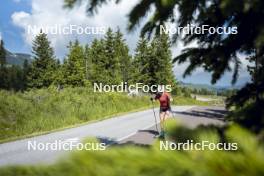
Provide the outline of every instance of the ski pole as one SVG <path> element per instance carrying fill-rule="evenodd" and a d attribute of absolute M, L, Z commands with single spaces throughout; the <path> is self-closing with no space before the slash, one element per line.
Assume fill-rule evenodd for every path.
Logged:
<path fill-rule="evenodd" d="M 157 122 L 157 119 L 156 114 L 154 109 L 154 105 L 153 101 L 151 101 L 152 103 L 152 108 L 154 115 L 155 121 L 156 131 L 159 133 Z"/>

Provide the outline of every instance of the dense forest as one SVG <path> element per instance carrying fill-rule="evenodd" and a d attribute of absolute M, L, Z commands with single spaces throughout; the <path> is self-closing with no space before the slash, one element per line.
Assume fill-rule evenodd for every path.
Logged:
<path fill-rule="evenodd" d="M 118 28 L 115 32 L 110 27 L 105 35 L 102 39 L 96 39 L 89 45 L 82 45 L 78 40 L 68 43 L 68 53 L 61 64 L 56 57 L 48 39 L 46 34 L 41 31 L 35 38 L 33 42 L 32 53 L 34 58 L 32 62 L 25 61 L 23 67 L 6 65 L 6 51 L 3 40 L 1 43 L 1 57 L 0 79 L 1 79 L 0 88 L 10 90 L 21 91 L 34 88 L 46 88 L 52 85 L 60 87 L 65 86 L 77 87 L 88 86 L 93 83 L 114 84 L 120 84 L 121 82 L 134 83 L 140 82 L 147 85 L 160 84 L 170 84 L 175 85 L 176 83 L 172 70 L 172 55 L 170 49 L 170 44 L 169 37 L 164 34 L 153 38 L 150 42 L 144 38 L 140 38 L 137 44 L 134 56 L 131 56 L 129 49 L 122 34 Z"/>

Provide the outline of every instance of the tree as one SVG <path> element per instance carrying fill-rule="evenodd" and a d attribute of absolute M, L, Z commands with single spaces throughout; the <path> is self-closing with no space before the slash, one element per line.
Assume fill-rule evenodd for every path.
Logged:
<path fill-rule="evenodd" d="M 120 61 L 117 54 L 116 49 L 116 43 L 115 36 L 110 27 L 107 31 L 103 41 L 104 41 L 104 55 L 106 59 L 104 65 L 104 69 L 108 72 L 106 76 L 108 80 L 108 84 L 120 84 L 120 83 L 122 80 L 120 72 Z"/>
<path fill-rule="evenodd" d="M 85 67 L 85 76 L 86 80 L 90 80 L 89 79 L 91 76 L 92 66 L 92 62 L 90 54 L 90 49 L 88 45 L 85 45 L 84 47 L 84 51 Z"/>
<path fill-rule="evenodd" d="M 57 63 L 54 54 L 53 48 L 51 47 L 46 34 L 41 31 L 39 35 L 38 34 L 33 42 L 33 48 L 32 46 L 33 51 L 34 59 L 32 63 L 32 67 L 28 75 L 28 86 L 31 88 L 38 88 L 47 87 L 51 85 L 53 83 L 56 69 L 57 69 Z"/>
<path fill-rule="evenodd" d="M 173 67 L 172 62 L 172 54 L 171 56 L 169 37 L 166 35 L 163 35 L 159 36 L 155 36 L 150 45 L 149 45 L 148 41 L 144 38 L 140 38 L 136 50 L 135 58 L 133 62 L 134 70 L 134 75 L 133 75 L 135 80 L 148 85 L 169 85 L 173 83 L 174 85 L 175 79 L 172 70 Z"/>
<path fill-rule="evenodd" d="M 62 70 L 64 78 L 62 82 L 63 82 L 63 84 L 74 86 L 84 86 L 85 84 L 85 60 L 85 54 L 84 49 L 80 44 L 78 40 L 77 39 L 74 43 L 70 42 L 68 47 L 69 49 L 69 53 L 67 57 L 64 61 L 63 67 Z"/>
<path fill-rule="evenodd" d="M 235 82 L 237 78 L 237 73 L 240 63 L 237 57 L 237 52 L 242 52 L 246 54 L 252 54 L 253 50 L 257 48 L 261 54 L 263 52 L 264 40 L 262 39 L 264 35 L 262 31 L 264 24 L 262 17 L 264 13 L 262 10 L 264 6 L 264 1 L 258 0 L 251 2 L 245 1 L 241 2 L 225 0 L 209 1 L 211 0 L 199 0 L 195 1 L 189 0 L 165 1 L 149 1 L 141 0 L 131 11 L 129 15 L 129 29 L 131 30 L 135 28 L 140 21 L 150 10 L 152 5 L 156 8 L 152 17 L 145 24 L 142 30 L 142 34 L 151 33 L 154 31 L 159 32 L 160 26 L 169 21 L 175 22 L 176 26 L 184 27 L 188 24 L 196 24 L 197 26 L 208 25 L 212 27 L 237 27 L 237 35 L 231 35 L 213 33 L 213 34 L 206 32 L 203 34 L 195 34 L 195 33 L 184 36 L 182 39 L 186 45 L 191 43 L 197 41 L 199 47 L 187 48 L 180 56 L 176 57 L 174 61 L 180 63 L 190 61 L 190 65 L 186 70 L 185 75 L 191 74 L 194 69 L 198 67 L 202 67 L 207 71 L 212 72 L 212 83 L 216 83 L 216 81 L 220 79 L 224 72 L 231 69 L 229 63 L 234 62 L 236 66 L 234 70 L 233 82 Z M 92 0 L 88 6 L 88 13 L 93 14 L 98 6 L 109 1 L 103 0 Z M 71 1 L 65 1 L 65 7 L 72 7 L 79 0 Z M 179 17 L 175 18 L 175 9 L 178 5 L 179 13 Z M 179 35 L 176 33 L 173 39 L 179 39 Z"/>
<path fill-rule="evenodd" d="M 129 50 L 127 45 L 126 44 L 124 38 L 123 40 L 123 35 L 120 30 L 119 27 L 115 34 L 114 38 L 115 44 L 115 54 L 119 63 L 119 68 L 121 76 L 121 80 L 124 82 L 129 82 L 131 78 L 130 79 L 131 71 L 131 57 L 129 54 Z"/>
<path fill-rule="evenodd" d="M 149 61 L 151 56 L 151 52 L 149 46 L 148 47 L 148 42 L 145 38 L 141 37 L 138 42 L 137 45 L 137 47 L 135 51 L 135 56 L 133 62 L 133 72 L 132 76 L 134 84 L 135 83 L 142 83 L 148 85 L 150 81 L 149 70 Z"/>
<path fill-rule="evenodd" d="M 90 51 L 89 53 L 91 58 L 91 62 L 92 66 L 91 67 L 91 71 L 90 78 L 89 78 L 92 83 L 97 83 L 108 84 L 108 75 L 109 77 L 107 70 L 105 69 L 106 67 L 106 61 L 107 59 L 104 54 L 104 42 L 102 39 L 100 40 L 95 39 L 92 43 L 91 48 L 90 46 Z"/>
<path fill-rule="evenodd" d="M 27 89 L 28 81 L 28 76 L 30 72 L 31 66 L 31 64 L 27 61 L 29 60 L 25 60 L 23 64 L 22 73 L 23 71 L 22 76 L 22 90 L 23 90 Z"/>
<path fill-rule="evenodd" d="M 149 0 L 151 1 L 141 0 L 129 13 L 129 20 L 128 29 L 133 30 L 140 21 L 147 13 L 151 11 L 152 15 L 141 30 L 142 35 L 147 34 L 151 35 L 154 32 L 158 33 L 160 26 L 168 22 L 172 22 L 175 27 L 184 27 L 191 23 L 201 27 L 205 25 L 215 28 L 223 27 L 228 28 L 236 27 L 236 34 L 215 33 L 205 32 L 200 34 L 192 33 L 182 36 L 177 33 L 173 36 L 174 41 L 182 41 L 187 46 L 193 42 L 197 42 L 197 47 L 191 47 L 187 48 L 178 56 L 173 60 L 179 64 L 188 62 L 189 64 L 185 71 L 184 76 L 191 74 L 196 68 L 201 67 L 206 71 L 212 74 L 211 83 L 216 83 L 226 71 L 233 70 L 233 78 L 232 83 L 236 82 L 241 64 L 237 54 L 243 54 L 247 56 L 255 55 L 254 62 L 258 65 L 258 69 L 264 70 L 260 63 L 263 63 L 264 55 L 264 25 L 263 14 L 264 2 L 261 0 L 248 1 L 250 0 L 235 1 L 227 0 L 195 0 L 178 0 L 174 1 L 166 0 Z M 253 101 L 252 107 L 263 107 L 264 101 L 263 95 L 264 93 L 264 85 L 262 71 L 257 75 L 262 81 L 257 83 L 255 82 L 249 83 L 227 102 L 231 105 L 241 106 Z M 93 0 L 88 2 L 88 13 L 93 14 L 100 5 L 110 1 L 104 0 Z M 261 114 L 257 115 L 257 120 L 250 124 L 259 126 L 258 122 L 263 122 L 264 115 L 264 111 L 260 111 Z M 71 1 L 65 0 L 65 6 L 72 7 L 80 0 Z M 234 65 L 233 69 L 230 64 Z M 151 10 L 153 6 L 155 10 Z M 262 128 L 264 124 L 261 123 Z M 115 1 L 118 3 L 121 1 Z"/>
<path fill-rule="evenodd" d="M 262 55 L 261 55 L 255 50 L 254 54 L 246 58 L 254 65 L 248 66 L 248 70 L 252 78 L 250 83 L 248 83 L 241 89 L 236 92 L 230 97 L 227 99 L 227 103 L 228 107 L 234 106 L 235 105 L 237 109 L 237 112 L 233 112 L 233 116 L 237 118 L 232 119 L 247 127 L 256 132 L 259 132 L 264 126 L 264 98 L 264 60 Z"/>
<path fill-rule="evenodd" d="M 3 40 L 1 40 L 0 43 L 0 88 L 5 89 L 9 88 L 8 87 L 7 82 L 7 75 L 6 60 L 6 51 L 5 49 Z"/>
<path fill-rule="evenodd" d="M 2 89 L 18 91 L 21 90 L 25 90 L 26 88 L 26 83 L 27 83 L 26 78 L 27 72 L 28 74 L 29 65 L 27 60 L 25 60 L 24 66 L 23 68 L 19 67 L 21 66 L 7 65 L 6 60 L 6 51 L 4 45 L 4 43 L 1 39 L 0 46 L 0 88 Z"/>
<path fill-rule="evenodd" d="M 109 28 L 106 34 L 103 39 L 99 40 L 95 39 L 92 44 L 89 50 L 88 68 L 90 73 L 89 79 L 94 83 L 111 84 L 119 84 L 123 81 L 124 82 L 128 82 L 131 78 L 130 79 L 131 65 L 131 56 L 129 55 L 129 51 L 128 47 L 125 43 L 123 36 L 119 29 L 115 33 Z"/>
<path fill-rule="evenodd" d="M 7 90 L 12 90 L 17 91 L 22 90 L 24 89 L 23 74 L 23 69 L 19 66 L 15 66 L 13 65 L 7 68 Z"/>
<path fill-rule="evenodd" d="M 6 51 L 4 47 L 4 43 L 2 39 L 0 42 L 0 66 L 3 67 L 6 63 Z"/>
<path fill-rule="evenodd" d="M 163 34 L 155 37 L 152 42 L 151 47 L 153 49 L 152 56 L 150 62 L 153 68 L 155 68 L 154 71 L 154 79 L 156 79 L 152 82 L 155 84 L 166 85 L 173 84 L 175 83 L 175 79 L 172 71 L 173 67 L 172 60 L 172 53 L 171 55 L 170 45 L 169 36 L 165 34 Z"/>

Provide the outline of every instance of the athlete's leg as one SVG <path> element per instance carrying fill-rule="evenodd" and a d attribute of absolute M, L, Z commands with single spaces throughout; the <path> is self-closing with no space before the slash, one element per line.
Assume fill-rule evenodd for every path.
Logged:
<path fill-rule="evenodd" d="M 170 111 L 169 110 L 165 112 L 164 117 L 164 121 L 170 117 Z"/>
<path fill-rule="evenodd" d="M 160 112 L 160 123 L 161 131 L 164 131 L 164 126 L 165 116 L 165 112 Z"/>
<path fill-rule="evenodd" d="M 161 131 L 159 137 L 163 139 L 164 139 L 165 131 L 164 124 L 165 126 L 164 122 L 165 124 L 166 112 L 161 112 L 160 115 L 160 123 Z"/>

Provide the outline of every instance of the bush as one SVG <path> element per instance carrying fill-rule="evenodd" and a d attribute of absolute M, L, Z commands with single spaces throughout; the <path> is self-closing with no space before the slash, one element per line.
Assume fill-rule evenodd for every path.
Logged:
<path fill-rule="evenodd" d="M 252 134 L 237 126 L 233 125 L 227 129 L 224 135 L 226 141 L 238 143 L 238 151 L 203 150 L 177 151 L 159 151 L 159 143 L 149 148 L 145 148 L 132 146 L 118 147 L 111 147 L 104 151 L 85 151 L 73 152 L 69 158 L 65 158 L 56 164 L 47 166 L 13 166 L 0 169 L 0 175 L 11 176 L 40 176 L 85 176 L 89 175 L 96 176 L 116 176 L 120 175 L 125 176 L 153 176 L 157 175 L 176 176 L 226 176 L 240 175 L 247 176 L 259 176 L 264 175 L 264 152 L 263 147 Z M 207 140 L 213 142 L 217 142 L 221 141 L 221 137 L 213 127 L 201 128 L 192 130 L 173 125 L 169 125 L 169 136 L 171 140 L 176 139 L 186 133 L 185 137 L 189 139 L 195 139 L 196 141 Z"/>
<path fill-rule="evenodd" d="M 230 108 L 232 110 L 227 117 L 228 120 L 231 120 L 236 122 L 252 131 L 259 134 L 264 127 L 264 101 L 260 101 L 259 103 L 252 101 L 248 101 L 245 105 L 241 106 L 234 106 Z"/>

